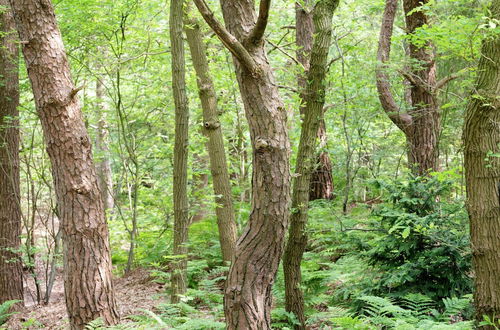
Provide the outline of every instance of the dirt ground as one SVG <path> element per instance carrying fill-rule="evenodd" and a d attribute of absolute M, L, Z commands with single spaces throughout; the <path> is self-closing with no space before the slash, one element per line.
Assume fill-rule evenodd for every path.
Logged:
<path fill-rule="evenodd" d="M 28 277 L 27 286 L 25 283 L 25 309 L 11 318 L 8 323 L 3 325 L 10 329 L 16 330 L 25 328 L 29 323 L 33 323 L 28 329 L 68 329 L 68 322 L 64 297 L 62 274 L 59 274 L 56 279 L 49 304 L 45 305 L 43 303 L 39 305 L 35 304 L 35 287 L 32 279 Z M 162 285 L 154 282 L 148 271 L 143 269 L 136 269 L 126 276 L 114 279 L 114 285 L 116 297 L 122 319 L 129 315 L 143 314 L 140 310 L 153 310 L 153 308 L 164 300 L 164 289 Z"/>

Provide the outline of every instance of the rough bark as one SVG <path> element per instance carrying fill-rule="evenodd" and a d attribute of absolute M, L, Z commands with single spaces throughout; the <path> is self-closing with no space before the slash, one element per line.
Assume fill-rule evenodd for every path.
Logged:
<path fill-rule="evenodd" d="M 286 310 L 295 314 L 300 323 L 295 329 L 306 329 L 305 321 L 303 293 L 301 289 L 301 260 L 307 244 L 307 238 L 306 227 L 308 211 L 310 181 L 315 168 L 317 140 L 317 134 L 323 114 L 323 108 L 325 104 L 325 81 L 327 70 L 327 62 L 332 33 L 332 16 L 339 2 L 338 0 L 324 0 L 317 3 L 313 11 L 314 31 L 314 40 L 309 62 L 310 66 L 307 76 L 308 83 L 305 90 L 303 101 L 303 119 L 293 185 L 292 202 L 292 210 L 288 242 L 286 246 L 283 261 L 285 280 L 285 286 Z"/>
<path fill-rule="evenodd" d="M 307 77 L 310 67 L 310 57 L 313 44 L 314 25 L 313 20 L 312 8 L 314 4 L 312 0 L 308 0 L 301 4 L 296 3 L 296 30 L 297 59 L 304 69 L 297 77 L 298 83 L 299 95 L 304 101 L 307 85 Z M 331 161 L 328 153 L 323 151 L 318 154 L 315 168 L 310 181 L 310 200 L 325 199 L 333 199 L 333 182 Z M 323 120 L 322 120 L 318 129 L 317 135 L 320 142 L 320 148 L 325 147 L 327 142 L 326 126 Z M 305 103 L 301 103 L 301 114 L 303 113 Z"/>
<path fill-rule="evenodd" d="M 64 282 L 66 303 L 71 329 L 83 329 L 86 323 L 100 317 L 108 324 L 116 324 L 119 318 L 113 291 L 108 230 L 96 172 L 92 157 L 91 144 L 83 120 L 80 103 L 76 95 L 78 90 L 73 84 L 60 32 L 57 25 L 52 3 L 48 0 L 10 0 L 22 45 L 26 65 L 33 90 L 37 111 L 41 121 L 48 152 L 51 161 L 55 189 L 60 212 L 62 232 L 64 261 Z"/>
<path fill-rule="evenodd" d="M 239 86 L 251 134 L 253 157 L 252 197 L 252 211 L 247 225 L 237 243 L 235 256 L 226 281 L 224 304 L 227 327 L 231 329 L 270 329 L 270 316 L 272 301 L 271 290 L 283 250 L 284 238 L 288 225 L 290 194 L 290 173 L 289 162 L 290 146 L 286 124 L 286 113 L 270 66 L 268 62 L 261 33 L 255 33 L 254 29 L 265 30 L 265 14 L 262 9 L 266 4 L 260 3 L 259 18 L 257 18 L 253 0 L 221 1 L 223 14 L 227 29 L 215 19 L 203 0 L 194 1 L 205 19 L 228 49 L 232 52 Z"/>
<path fill-rule="evenodd" d="M 218 116 L 217 102 L 214 85 L 210 76 L 208 63 L 205 46 L 202 39 L 199 23 L 195 18 L 191 18 L 187 23 L 185 30 L 189 46 L 194 67 L 196 71 L 199 94 L 203 111 L 204 132 L 208 139 L 207 145 L 210 161 L 210 169 L 212 176 L 216 204 L 216 213 L 218 221 L 219 239 L 224 261 L 230 262 L 234 254 L 237 234 L 231 191 L 230 181 L 225 151 L 222 131 Z"/>
<path fill-rule="evenodd" d="M 97 172 L 99 177 L 99 185 L 101 190 L 105 211 L 112 211 L 114 207 L 113 187 L 113 183 L 111 163 L 109 147 L 109 133 L 108 124 L 106 118 L 106 108 L 104 102 L 104 85 L 99 77 L 96 81 L 96 112 L 98 116 L 98 122 L 96 142 L 96 147 L 98 156 L 96 163 Z"/>
<path fill-rule="evenodd" d="M 389 78 L 386 72 L 387 63 L 389 60 L 394 20 L 396 14 L 398 0 L 387 0 L 382 22 L 377 56 L 379 63 L 376 74 L 379 97 L 382 107 L 394 124 L 403 131 L 407 139 L 408 151 L 408 166 L 415 175 L 426 175 L 430 170 L 439 171 L 439 161 L 438 138 L 440 130 L 440 122 L 437 97 L 436 66 L 434 56 L 434 50 L 432 45 L 429 41 L 422 46 L 410 43 L 409 48 L 409 56 L 413 64 L 409 71 L 402 71 L 409 84 L 409 94 L 407 98 L 411 102 L 408 113 L 402 113 L 392 94 Z M 425 11 L 415 10 L 419 7 L 426 4 L 428 0 L 403 0 L 407 33 L 412 34 L 418 29 L 428 24 L 428 20 Z"/>
<path fill-rule="evenodd" d="M 471 241 L 473 256 L 473 263 L 475 274 L 475 286 L 474 299 L 478 321 L 483 321 L 483 315 L 489 316 L 491 320 L 496 319 L 496 324 L 500 326 L 500 268 L 500 118 L 500 37 L 497 33 L 494 37 L 490 36 L 483 41 L 478 68 L 478 75 L 466 113 L 464 132 L 464 149 L 467 196 L 467 206 L 470 222 Z M 492 19 L 500 20 L 500 0 L 493 0 L 490 10 Z M 483 329 L 494 329 L 493 325 Z"/>
<path fill-rule="evenodd" d="M 172 55 L 172 84 L 175 106 L 175 134 L 173 188 L 174 204 L 174 241 L 173 248 L 174 260 L 172 264 L 171 287 L 171 303 L 177 303 L 180 301 L 180 296 L 186 292 L 187 280 L 187 247 L 189 220 L 188 208 L 187 181 L 188 142 L 189 114 L 185 78 L 185 65 L 183 35 L 183 0 L 172 0 L 170 8 L 170 35 Z"/>
<path fill-rule="evenodd" d="M 18 50 L 17 39 L 15 35 L 15 25 L 7 0 L 0 0 L 0 140 L 0 304 L 8 300 L 23 300 L 23 289 L 22 264 L 19 249 L 21 245 L 20 241 L 22 218 L 21 220 L 19 157 L 19 124 L 17 107 L 19 103 Z"/>

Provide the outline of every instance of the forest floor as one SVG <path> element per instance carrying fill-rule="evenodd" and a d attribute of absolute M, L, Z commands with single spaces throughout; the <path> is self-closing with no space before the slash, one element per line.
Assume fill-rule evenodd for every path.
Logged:
<path fill-rule="evenodd" d="M 48 304 L 34 304 L 36 293 L 34 282 L 31 278 L 25 277 L 29 279 L 27 286 L 25 283 L 25 309 L 12 317 L 7 324 L 3 324 L 9 329 L 64 329 L 68 328 L 68 320 L 64 297 L 64 291 L 62 275 L 60 271 L 55 282 L 50 301 Z M 122 322 L 126 322 L 127 316 L 140 314 L 144 314 L 141 310 L 154 310 L 154 307 L 165 300 L 163 295 L 164 291 L 163 285 L 155 282 L 149 271 L 142 269 L 137 269 L 125 276 L 114 279 L 114 285 L 116 298 L 120 311 Z"/>

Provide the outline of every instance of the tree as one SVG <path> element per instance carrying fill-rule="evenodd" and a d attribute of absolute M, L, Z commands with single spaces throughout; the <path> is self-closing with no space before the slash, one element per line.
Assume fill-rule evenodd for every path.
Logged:
<path fill-rule="evenodd" d="M 227 29 L 216 19 L 204 0 L 195 0 L 196 5 L 204 18 L 233 56 L 239 86 L 249 125 L 253 154 L 252 201 L 251 214 L 247 225 L 237 243 L 235 254 L 226 282 L 224 304 L 227 325 L 229 329 L 270 329 L 270 314 L 272 302 L 271 290 L 283 250 L 284 238 L 288 226 L 290 194 L 290 168 L 289 162 L 290 146 L 286 124 L 286 114 L 271 67 L 268 62 L 264 42 L 264 35 L 269 17 L 270 1 L 261 0 L 257 15 L 253 0 L 221 1 L 223 16 Z"/>
<path fill-rule="evenodd" d="M 323 116 L 323 110 L 325 103 L 325 81 L 327 70 L 327 63 L 332 33 L 332 20 L 333 14 L 339 3 L 339 0 L 324 0 L 316 3 L 311 14 L 314 22 L 314 41 L 307 61 L 310 65 L 306 81 L 302 87 L 302 107 L 303 119 L 294 179 L 293 183 L 291 223 L 289 233 L 289 238 L 285 250 L 283 261 L 285 280 L 286 311 L 295 313 L 300 323 L 296 329 L 305 329 L 304 300 L 301 288 L 301 260 L 307 244 L 306 225 L 307 221 L 309 198 L 309 189 L 316 162 L 317 133 Z"/>
<path fill-rule="evenodd" d="M 59 29 L 57 25 L 52 3 L 48 0 L 25 0 L 21 1 L 10 1 L 21 42 L 25 61 L 35 100 L 37 111 L 40 118 L 51 164 L 61 223 L 64 255 L 64 282 L 66 303 L 71 329 L 83 329 L 86 323 L 100 317 L 108 324 L 116 324 L 119 318 L 114 296 L 111 272 L 111 263 L 107 224 L 96 172 L 92 156 L 91 145 L 84 123 L 77 93 L 79 89 L 74 86 Z"/>
<path fill-rule="evenodd" d="M 174 95 L 175 109 L 175 135 L 174 158 L 173 190 L 174 202 L 174 241 L 173 248 L 174 260 L 172 264 L 171 289 L 171 303 L 177 303 L 180 301 L 180 296 L 186 292 L 187 280 L 187 248 L 186 244 L 188 239 L 189 216 L 187 188 L 187 174 L 189 113 L 185 79 L 185 66 L 183 32 L 183 26 L 184 0 L 172 0 L 170 10 L 170 36 L 172 52 L 172 87 Z"/>
<path fill-rule="evenodd" d="M 221 125 L 218 118 L 217 100 L 213 83 L 210 74 L 206 52 L 201 33 L 199 23 L 194 17 L 190 16 L 187 21 L 185 29 L 188 42 L 194 67 L 196 71 L 199 94 L 203 111 L 204 132 L 208 139 L 207 145 L 210 161 L 210 169 L 213 179 L 213 187 L 215 196 L 216 208 L 216 213 L 218 221 L 219 237 L 224 262 L 225 261 L 230 262 L 234 254 L 237 232 L 236 228 L 233 204 L 231 194 L 231 189 Z"/>
<path fill-rule="evenodd" d="M 312 0 L 308 0 L 303 3 L 295 3 L 296 19 L 296 24 L 295 29 L 296 33 L 297 55 L 297 61 L 303 66 L 303 71 L 298 76 L 298 84 L 301 101 L 306 99 L 305 93 L 307 88 L 307 75 L 311 65 L 310 60 L 311 50 L 313 46 L 313 37 L 314 31 L 313 14 L 311 8 L 314 4 Z M 333 199 L 333 187 L 332 166 L 330 158 L 328 153 L 324 151 L 320 151 L 318 155 L 314 170 L 310 182 L 310 191 L 309 200 L 326 199 Z M 322 118 L 319 125 L 317 135 L 320 142 L 319 147 L 320 149 L 325 147 L 327 142 L 326 125 Z M 301 113 L 303 113 L 305 106 L 301 106 Z"/>
<path fill-rule="evenodd" d="M 482 44 L 481 55 L 478 65 L 478 74 L 474 90 L 467 106 L 463 138 L 465 147 L 464 154 L 467 195 L 467 207 L 469 215 L 473 261 L 475 276 L 475 287 L 474 300 L 476 309 L 477 319 L 482 320 L 484 314 L 492 320 L 496 319 L 496 325 L 500 324 L 500 256 L 500 108 L 500 35 L 497 31 L 485 38 Z M 488 19 L 492 22 L 500 20 L 500 0 L 493 0 L 491 5 Z"/>
<path fill-rule="evenodd" d="M 20 247 L 21 221 L 19 155 L 19 124 L 18 115 L 19 95 L 18 60 L 19 54 L 14 21 L 7 0 L 0 0 L 0 304 L 8 300 L 23 300 L 23 287 L 22 264 L 18 251 Z"/>
<path fill-rule="evenodd" d="M 425 175 L 430 170 L 438 171 L 439 167 L 439 160 L 438 139 L 441 127 L 440 122 L 437 95 L 437 91 L 453 77 L 448 77 L 436 83 L 436 65 L 433 46 L 430 41 L 426 41 L 422 44 L 410 41 L 408 47 L 408 54 L 410 62 L 410 69 L 400 71 L 409 84 L 409 91 L 407 99 L 409 108 L 408 112 L 402 112 L 393 96 L 386 67 L 389 60 L 394 21 L 398 3 L 398 0 L 387 0 L 381 27 L 377 57 L 379 64 L 376 74 L 377 88 L 382 107 L 394 124 L 405 133 L 408 147 L 408 165 L 412 172 L 419 175 Z M 405 16 L 407 34 L 411 37 L 417 30 L 429 24 L 426 12 L 419 7 L 427 4 L 429 0 L 404 0 L 403 4 Z"/>

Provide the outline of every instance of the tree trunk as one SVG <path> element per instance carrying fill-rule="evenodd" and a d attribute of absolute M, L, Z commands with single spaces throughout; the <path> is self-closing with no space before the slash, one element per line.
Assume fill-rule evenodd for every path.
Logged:
<path fill-rule="evenodd" d="M 273 73 L 267 59 L 263 38 L 267 24 L 270 2 L 266 0 L 260 2 L 258 19 L 254 6 L 254 0 L 221 1 L 223 14 L 227 29 L 216 20 L 203 0 L 195 0 L 196 5 L 209 24 L 233 55 L 239 85 L 250 130 L 253 154 L 252 199 L 252 210 L 247 226 L 238 240 L 235 255 L 226 283 L 224 304 L 227 327 L 231 329 L 270 329 L 270 317 L 272 301 L 271 287 L 274 281 L 283 249 L 285 235 L 288 225 L 290 194 L 290 173 L 289 162 L 290 146 L 286 124 L 286 113 L 275 82 Z"/>
<path fill-rule="evenodd" d="M 171 302 L 176 303 L 180 302 L 180 296 L 186 292 L 187 278 L 187 246 L 189 221 L 188 208 L 187 183 L 188 139 L 189 118 L 188 105 L 188 101 L 186 93 L 184 48 L 183 39 L 183 0 L 171 0 L 170 15 L 170 36 L 172 52 L 172 84 L 175 106 L 175 132 L 173 189 L 174 203 L 174 243 L 173 248 L 174 260 L 172 264 L 171 287 Z"/>
<path fill-rule="evenodd" d="M 433 46 L 430 42 L 426 42 L 422 47 L 410 42 L 409 47 L 409 54 L 413 64 L 409 74 L 411 101 L 411 108 L 409 112 L 413 119 L 412 124 L 407 135 L 407 140 L 409 145 L 408 160 L 409 165 L 412 172 L 419 175 L 423 175 L 427 174 L 429 170 L 435 171 L 439 171 L 439 155 L 438 140 L 440 132 L 440 119 L 438 105 L 437 95 L 435 91 L 436 81 L 436 65 Z M 416 9 L 427 4 L 430 0 L 403 0 L 407 34 L 413 34 L 416 30 L 429 24 L 425 11 Z"/>
<path fill-rule="evenodd" d="M 107 325 L 118 323 L 119 317 L 114 297 L 111 272 L 111 262 L 108 232 L 103 204 L 98 184 L 98 179 L 92 157 L 91 144 L 84 123 L 76 89 L 71 79 L 70 70 L 57 24 L 52 3 L 48 0 L 28 0 L 16 1 L 10 0 L 23 49 L 25 61 L 32 87 L 38 113 L 41 121 L 48 152 L 52 165 L 52 169 L 57 199 L 60 210 L 64 257 L 64 279 L 66 303 L 71 329 L 83 329 L 86 323 L 101 316 Z"/>
<path fill-rule="evenodd" d="M 303 67 L 303 71 L 298 76 L 299 97 L 304 101 L 306 97 L 305 93 L 307 88 L 307 76 L 310 69 L 310 56 L 313 45 L 314 24 L 313 21 L 312 7 L 315 3 L 311 0 L 307 0 L 302 4 L 296 3 L 296 33 L 297 55 L 297 60 Z M 310 200 L 325 199 L 333 199 L 333 186 L 332 167 L 330 158 L 328 152 L 320 152 L 317 156 L 316 164 L 310 182 Z M 317 135 L 320 142 L 319 149 L 324 148 L 327 142 L 326 127 L 324 120 L 321 120 Z M 306 104 L 302 102 L 300 111 L 302 115 Z"/>
<path fill-rule="evenodd" d="M 0 53 L 0 304 L 8 300 L 23 300 L 23 288 L 22 263 L 19 251 L 21 244 L 20 236 L 21 232 L 20 181 L 19 164 L 19 124 L 17 107 L 19 103 L 19 95 L 18 62 L 19 54 L 14 21 L 6 0 L 0 0 Z"/>
<path fill-rule="evenodd" d="M 324 151 L 320 151 L 317 157 L 316 166 L 311 178 L 310 187 L 309 200 L 314 200 L 323 199 L 330 200 L 334 198 L 334 190 L 332 170 L 332 163 L 328 152 Z M 319 142 L 319 148 L 320 150 L 326 147 L 327 143 L 326 125 L 324 119 L 321 119 L 317 135 Z"/>
<path fill-rule="evenodd" d="M 193 63 L 197 76 L 198 89 L 203 111 L 204 129 L 205 134 L 208 138 L 207 146 L 210 160 L 210 168 L 213 179 L 213 187 L 215 196 L 216 206 L 216 213 L 218 221 L 219 239 L 224 261 L 231 262 L 234 252 L 237 233 L 236 228 L 235 217 L 232 199 L 230 182 L 224 145 L 223 136 L 220 123 L 218 117 L 217 102 L 214 85 L 210 76 L 208 62 L 204 45 L 198 21 L 194 18 L 188 21 L 185 29 Z"/>
<path fill-rule="evenodd" d="M 402 113 L 392 94 L 389 77 L 385 71 L 389 60 L 393 27 L 398 1 L 394 0 L 387 0 L 381 28 L 377 58 L 380 63 L 376 73 L 378 93 L 382 107 L 389 117 L 405 134 L 408 147 L 408 166 L 415 175 L 425 175 L 432 171 L 439 171 L 439 158 L 438 139 L 440 131 L 440 123 L 437 96 L 437 90 L 440 84 L 436 80 L 436 66 L 434 56 L 434 50 L 430 41 L 421 46 L 409 44 L 409 56 L 413 64 L 409 72 L 403 70 L 403 74 L 409 83 L 409 94 L 407 99 L 412 101 L 408 113 Z M 417 10 L 420 6 L 427 4 L 428 0 L 403 0 L 406 24 L 408 34 L 412 34 L 418 29 L 429 23 L 425 11 Z"/>
<path fill-rule="evenodd" d="M 100 78 L 96 78 L 96 110 L 98 117 L 98 124 L 97 131 L 96 146 L 98 157 L 97 156 L 96 166 L 99 179 L 99 184 L 101 191 L 105 210 L 111 212 L 114 207 L 113 187 L 113 183 L 109 145 L 109 133 L 108 124 L 106 120 L 106 109 L 104 101 L 104 87 Z"/>
<path fill-rule="evenodd" d="M 313 11 L 314 31 L 314 41 L 310 57 L 310 67 L 307 76 L 308 83 L 303 93 L 303 120 L 295 171 L 296 175 L 294 181 L 292 199 L 292 205 L 291 224 L 289 232 L 289 237 L 286 247 L 283 262 L 285 281 L 286 310 L 295 314 L 300 323 L 295 329 L 306 329 L 305 321 L 303 293 L 301 289 L 301 260 L 306 247 L 307 241 L 306 227 L 308 211 L 310 181 L 315 168 L 317 134 L 322 118 L 325 101 L 325 81 L 327 70 L 327 62 L 332 32 L 332 16 L 339 2 L 338 0 L 325 0 L 317 3 Z"/>
<path fill-rule="evenodd" d="M 467 206 L 470 222 L 471 241 L 475 276 L 475 289 L 474 298 L 478 322 L 483 320 L 483 315 L 487 315 L 491 320 L 496 319 L 496 325 L 500 326 L 500 192 L 500 41 L 500 37 L 498 33 L 488 37 L 483 41 L 480 60 L 478 66 L 478 77 L 467 108 L 464 131 L 466 188 L 467 186 Z M 490 10 L 491 19 L 500 20 L 500 0 L 493 0 Z M 495 329 L 491 326 L 483 329 Z"/>

